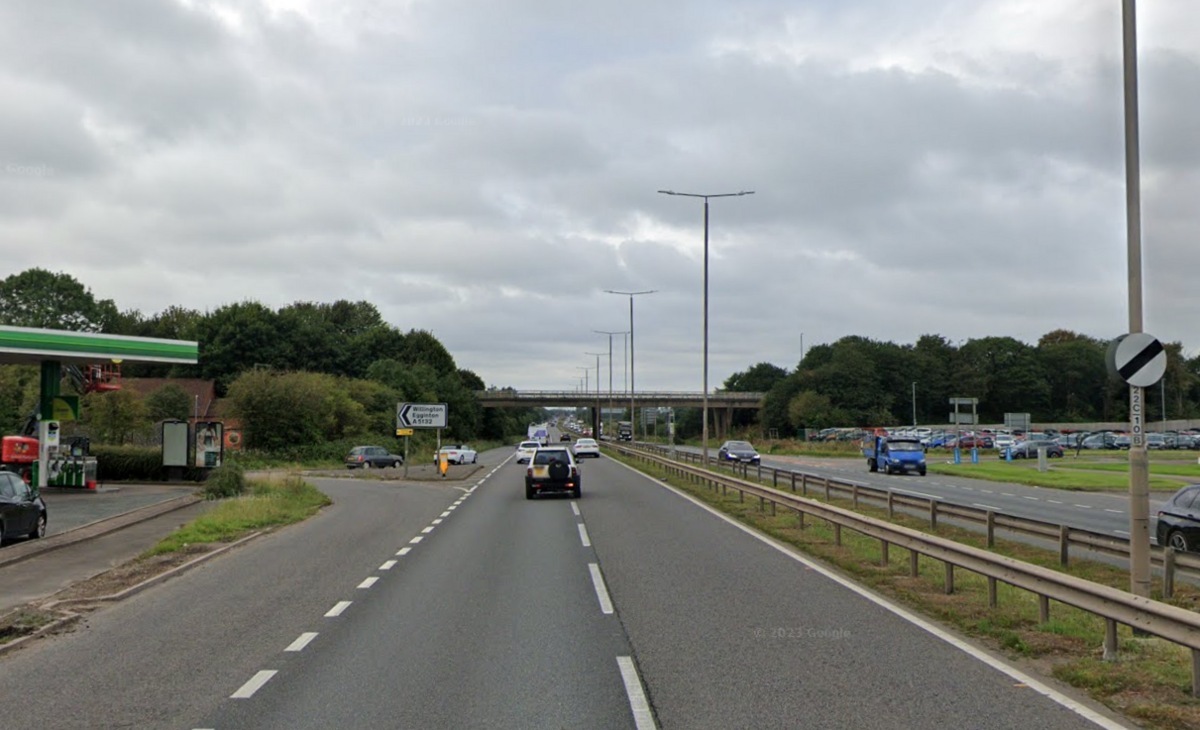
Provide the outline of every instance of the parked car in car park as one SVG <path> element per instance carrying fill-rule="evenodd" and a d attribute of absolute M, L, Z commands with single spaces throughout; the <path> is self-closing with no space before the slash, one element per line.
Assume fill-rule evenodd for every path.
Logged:
<path fill-rule="evenodd" d="M 35 494 L 32 489 L 18 474 L 0 469 L 0 545 L 12 538 L 23 537 L 34 539 L 43 537 L 46 533 L 48 518 L 46 506 L 40 495 Z"/>
<path fill-rule="evenodd" d="M 1048 458 L 1060 458 L 1064 456 L 1064 451 L 1061 445 L 1055 441 L 1048 439 L 1028 439 L 1017 443 L 1011 449 L 1011 455 L 1013 459 L 1022 458 L 1038 458 L 1038 450 L 1044 448 Z"/>
<path fill-rule="evenodd" d="M 375 446 L 355 446 L 346 458 L 345 462 L 348 469 L 364 469 L 394 467 L 401 467 L 405 461 L 402 456 L 391 454 L 386 448 Z"/>
<path fill-rule="evenodd" d="M 1200 485 L 1188 485 L 1179 490 L 1159 510 L 1157 516 L 1157 539 L 1160 546 L 1169 547 L 1176 550 L 1193 551 L 1200 549 Z"/>

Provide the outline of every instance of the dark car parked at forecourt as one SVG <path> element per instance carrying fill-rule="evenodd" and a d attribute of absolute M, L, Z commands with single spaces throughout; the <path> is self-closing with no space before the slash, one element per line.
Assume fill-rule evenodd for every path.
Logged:
<path fill-rule="evenodd" d="M 36 497 L 30 487 L 16 474 L 8 471 L 0 470 L 0 544 L 12 537 L 27 536 L 31 539 L 41 538 L 46 534 L 47 514 L 46 506 L 40 495 Z"/>
<path fill-rule="evenodd" d="M 348 469 L 362 468 L 363 469 L 393 467 L 400 467 L 405 463 L 402 456 L 392 454 L 382 447 L 374 446 L 358 446 L 353 448 L 346 458 L 346 465 Z"/>
<path fill-rule="evenodd" d="M 1200 549 L 1200 485 L 1190 485 L 1182 488 L 1169 500 L 1163 505 L 1158 513 L 1157 528 L 1158 545 L 1179 550 L 1195 551 Z"/>

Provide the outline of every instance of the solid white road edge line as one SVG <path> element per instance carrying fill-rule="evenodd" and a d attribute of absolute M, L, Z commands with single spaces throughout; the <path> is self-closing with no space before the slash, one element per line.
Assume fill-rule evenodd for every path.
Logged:
<path fill-rule="evenodd" d="M 618 656 L 617 660 L 631 708 L 637 730 L 658 730 L 645 695 L 636 666 L 632 658 L 628 656 Z"/>
<path fill-rule="evenodd" d="M 340 601 L 323 616 L 328 617 L 339 617 L 352 603 L 351 601 Z"/>
<path fill-rule="evenodd" d="M 585 524 L 579 522 L 577 525 L 581 542 L 583 547 L 591 547 L 590 539 Z"/>
<path fill-rule="evenodd" d="M 613 605 L 597 563 L 589 563 L 589 568 L 594 588 L 598 598 L 601 608 L 603 614 L 612 614 L 614 611 Z"/>
<path fill-rule="evenodd" d="M 356 587 L 359 589 L 367 589 L 371 587 L 378 582 L 379 578 L 374 576 L 365 579 Z"/>
<path fill-rule="evenodd" d="M 1001 672 L 1054 702 L 1107 730 L 1133 730 L 1128 726 L 1108 718 L 1075 700 L 1053 689 L 1015 667 L 952 635 L 937 626 L 883 597 L 864 588 L 800 554 L 792 547 L 760 533 L 672 486 L 657 480 L 618 460 L 609 460 L 624 467 L 647 481 L 671 492 L 796 561 L 898 616 L 974 658 Z"/>
<path fill-rule="evenodd" d="M 240 688 L 229 697 L 232 699 L 247 699 L 251 697 L 273 677 L 277 674 L 277 670 L 261 670 Z"/>
<path fill-rule="evenodd" d="M 318 632 L 306 632 L 302 634 L 283 651 L 288 652 L 297 652 L 301 651 L 308 646 L 308 644 L 318 636 Z"/>

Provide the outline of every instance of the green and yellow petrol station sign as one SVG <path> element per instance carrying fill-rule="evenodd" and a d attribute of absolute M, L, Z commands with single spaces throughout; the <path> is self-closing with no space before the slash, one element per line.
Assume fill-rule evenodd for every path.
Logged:
<path fill-rule="evenodd" d="M 79 420 L 80 414 L 80 397 L 76 395 L 57 395 L 44 398 L 41 405 L 42 420 L 65 421 Z"/>

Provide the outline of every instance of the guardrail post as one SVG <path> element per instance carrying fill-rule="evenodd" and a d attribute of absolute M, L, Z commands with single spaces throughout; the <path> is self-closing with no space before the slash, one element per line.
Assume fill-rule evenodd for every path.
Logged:
<path fill-rule="evenodd" d="M 760 482 L 762 479 L 762 469 L 761 462 L 756 465 L 757 467 L 757 478 Z"/>
<path fill-rule="evenodd" d="M 954 593 L 954 565 L 948 562 L 944 564 L 945 566 L 945 593 L 948 595 Z"/>
<path fill-rule="evenodd" d="M 889 490 L 887 494 L 887 510 L 889 519 L 894 519 L 894 496 L 893 492 Z"/>
<path fill-rule="evenodd" d="M 988 589 L 988 600 L 989 608 L 994 609 L 998 607 L 998 581 L 993 577 L 988 577 L 987 581 Z"/>
<path fill-rule="evenodd" d="M 858 502 L 858 485 L 852 485 L 852 502 L 853 508 L 857 510 L 859 505 Z"/>
<path fill-rule="evenodd" d="M 1192 649 L 1191 653 L 1192 659 L 1192 697 L 1200 699 L 1200 650 Z"/>
<path fill-rule="evenodd" d="M 745 494 L 744 490 L 738 490 L 739 496 L 739 501 L 740 503 L 744 503 L 744 498 Z"/>
<path fill-rule="evenodd" d="M 1119 657 L 1118 646 L 1117 621 L 1110 619 L 1105 619 L 1105 636 L 1103 648 L 1103 660 L 1109 662 L 1113 662 L 1117 661 Z"/>
<path fill-rule="evenodd" d="M 773 488 L 778 488 L 778 470 L 772 469 L 772 484 Z"/>
<path fill-rule="evenodd" d="M 796 491 L 796 476 L 795 472 L 791 472 L 790 481 L 790 491 L 795 494 Z"/>
<path fill-rule="evenodd" d="M 760 511 L 765 512 L 765 501 L 764 497 L 760 496 Z"/>
<path fill-rule="evenodd" d="M 830 492 L 830 485 L 828 477 L 824 477 L 823 480 L 824 484 L 825 496 L 826 503 L 831 501 Z"/>
<path fill-rule="evenodd" d="M 1168 599 L 1173 597 L 1175 572 L 1175 551 L 1169 547 L 1164 550 L 1163 560 L 1164 566 L 1163 589 L 1163 596 Z"/>
<path fill-rule="evenodd" d="M 1048 596 L 1039 594 L 1039 611 L 1040 621 L 1043 625 L 1050 621 L 1050 600 Z"/>
<path fill-rule="evenodd" d="M 772 500 L 770 503 L 772 508 L 772 515 L 773 517 L 777 515 L 777 509 L 776 502 Z"/>
<path fill-rule="evenodd" d="M 802 492 L 803 496 L 807 496 L 808 494 L 807 488 L 808 484 L 808 474 L 802 474 L 801 477 Z"/>
<path fill-rule="evenodd" d="M 881 548 L 880 566 L 889 566 L 889 542 L 885 540 L 881 540 Z"/>
<path fill-rule="evenodd" d="M 995 545 L 995 512 L 989 509 L 986 514 L 986 535 L 987 533 L 986 544 L 988 549 L 993 549 Z"/>
<path fill-rule="evenodd" d="M 1065 567 L 1069 565 L 1069 540 L 1070 528 L 1066 525 L 1060 525 L 1060 564 Z"/>
<path fill-rule="evenodd" d="M 919 577 L 919 554 L 914 550 L 910 550 L 910 577 L 915 578 Z"/>
<path fill-rule="evenodd" d="M 930 529 L 935 530 L 937 529 L 937 516 L 938 518 L 937 504 L 938 504 L 936 500 L 931 500 L 929 506 Z"/>
<path fill-rule="evenodd" d="M 842 545 L 841 534 L 841 525 L 838 523 L 833 523 L 835 541 L 835 545 L 840 547 Z"/>
<path fill-rule="evenodd" d="M 804 512 L 800 510 L 797 510 L 798 520 L 798 526 L 800 530 L 804 530 L 806 526 L 805 523 L 805 518 L 806 516 Z"/>

